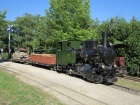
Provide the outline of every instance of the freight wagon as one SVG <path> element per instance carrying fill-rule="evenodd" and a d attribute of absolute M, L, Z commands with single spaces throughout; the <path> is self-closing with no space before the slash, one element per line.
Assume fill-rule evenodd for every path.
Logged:
<path fill-rule="evenodd" d="M 33 64 L 40 65 L 47 66 L 51 68 L 54 68 L 56 64 L 56 55 L 54 54 L 31 54 L 30 57 L 30 64 L 33 65 Z"/>

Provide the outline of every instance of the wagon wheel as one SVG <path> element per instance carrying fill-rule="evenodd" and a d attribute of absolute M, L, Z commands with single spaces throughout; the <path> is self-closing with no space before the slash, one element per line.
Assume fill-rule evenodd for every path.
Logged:
<path fill-rule="evenodd" d="M 84 80 L 88 80 L 87 79 L 84 73 L 83 78 Z"/>
<path fill-rule="evenodd" d="M 57 69 L 56 70 L 57 66 L 56 68 L 57 65 L 53 65 L 52 67 L 55 72 Z"/>
<path fill-rule="evenodd" d="M 58 64 L 56 64 L 56 71 L 58 71 Z"/>
<path fill-rule="evenodd" d="M 61 70 L 58 64 L 56 66 L 56 71 L 58 72 L 62 71 Z"/>

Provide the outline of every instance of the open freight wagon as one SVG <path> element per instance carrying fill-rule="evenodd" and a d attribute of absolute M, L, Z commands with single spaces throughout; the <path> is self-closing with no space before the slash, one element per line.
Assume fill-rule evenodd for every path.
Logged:
<path fill-rule="evenodd" d="M 56 55 L 54 54 L 31 54 L 30 57 L 30 64 L 33 64 L 46 66 L 50 67 L 50 68 L 55 66 L 56 64 Z"/>

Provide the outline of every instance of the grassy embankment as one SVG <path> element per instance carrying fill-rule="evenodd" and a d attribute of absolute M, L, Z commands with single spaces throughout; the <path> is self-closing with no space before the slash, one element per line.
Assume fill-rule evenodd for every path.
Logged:
<path fill-rule="evenodd" d="M 116 84 L 128 87 L 134 89 L 139 90 L 140 92 L 140 83 L 138 82 L 136 82 L 128 80 L 122 79 L 118 79 L 118 81 L 114 84 Z"/>
<path fill-rule="evenodd" d="M 63 104 L 54 97 L 39 89 L 32 86 L 26 84 L 19 80 L 14 76 L 5 72 L 0 70 L 0 105 L 65 105 Z"/>

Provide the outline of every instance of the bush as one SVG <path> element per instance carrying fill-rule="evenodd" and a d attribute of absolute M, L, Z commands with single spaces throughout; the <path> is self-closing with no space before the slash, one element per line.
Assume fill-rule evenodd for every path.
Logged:
<path fill-rule="evenodd" d="M 3 53 L 2 56 L 2 60 L 7 60 L 8 58 L 8 53 Z"/>

